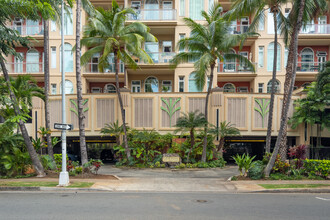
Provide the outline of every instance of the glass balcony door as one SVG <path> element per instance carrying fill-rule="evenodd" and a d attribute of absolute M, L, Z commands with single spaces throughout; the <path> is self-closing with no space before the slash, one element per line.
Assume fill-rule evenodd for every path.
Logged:
<path fill-rule="evenodd" d="M 29 73 L 35 73 L 40 72 L 39 67 L 39 52 L 35 50 L 34 50 L 27 52 L 26 61 L 26 72 Z"/>
<path fill-rule="evenodd" d="M 152 59 L 154 63 L 158 63 L 159 61 L 159 47 L 158 42 L 148 42 L 146 43 L 145 44 L 145 50 Z"/>
<path fill-rule="evenodd" d="M 23 61 L 21 60 L 17 57 L 15 57 L 14 68 L 14 72 L 17 73 L 22 73 L 23 71 Z M 24 57 L 23 53 L 19 53 L 21 57 Z"/>
<path fill-rule="evenodd" d="M 173 6 L 172 1 L 164 1 L 163 4 L 163 20 L 172 20 L 173 18 L 173 10 L 172 12 Z"/>
<path fill-rule="evenodd" d="M 26 23 L 26 27 L 27 35 L 35 35 L 39 34 L 39 21 L 37 21 L 27 20 Z"/>
<path fill-rule="evenodd" d="M 159 4 L 157 0 L 146 0 L 146 2 L 144 8 L 145 9 L 144 20 L 159 20 Z"/>
<path fill-rule="evenodd" d="M 318 19 L 318 23 L 319 33 L 324 34 L 328 31 L 326 31 L 327 25 L 327 16 L 320 16 Z"/>

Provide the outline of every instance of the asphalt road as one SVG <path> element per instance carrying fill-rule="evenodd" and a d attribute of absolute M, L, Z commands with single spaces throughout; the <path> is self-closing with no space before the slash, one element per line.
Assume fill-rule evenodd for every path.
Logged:
<path fill-rule="evenodd" d="M 315 220 L 324 219 L 329 220 L 330 216 L 330 194 L 234 194 L 188 193 L 51 193 L 41 192 L 25 193 L 10 192 L 6 193 L 0 193 L 0 219 L 71 219 L 118 219 L 122 220 L 131 219 L 222 219 L 228 219 L 232 220 L 239 219 L 249 220 L 268 219 L 295 219 L 304 220 L 302 219 Z"/>

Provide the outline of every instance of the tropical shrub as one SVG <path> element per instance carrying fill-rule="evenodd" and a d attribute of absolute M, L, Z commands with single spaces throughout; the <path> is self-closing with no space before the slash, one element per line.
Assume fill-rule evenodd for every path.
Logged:
<path fill-rule="evenodd" d="M 306 158 L 306 145 L 300 145 L 298 146 L 290 147 L 289 150 L 289 156 L 296 159 L 295 161 L 296 163 L 296 168 L 299 169 L 301 168 L 303 164 L 303 160 L 307 159 Z"/>
<path fill-rule="evenodd" d="M 276 157 L 275 163 L 273 168 L 272 171 L 272 172 L 277 173 L 287 174 L 290 169 L 290 164 L 286 162 L 284 162 L 281 160 L 281 156 L 278 154 Z"/>
<path fill-rule="evenodd" d="M 54 170 L 56 169 L 56 165 L 52 159 L 49 155 L 42 155 L 40 156 L 41 162 L 45 170 Z"/>
<path fill-rule="evenodd" d="M 322 176 L 320 177 L 327 178 L 330 174 L 330 160 L 315 160 L 306 159 L 303 163 L 304 170 L 307 175 L 318 176 Z"/>
<path fill-rule="evenodd" d="M 248 176 L 253 180 L 258 180 L 263 178 L 264 174 L 263 172 L 265 167 L 263 163 L 263 161 L 255 161 L 255 162 L 252 167 L 249 168 L 248 172 Z"/>
<path fill-rule="evenodd" d="M 241 156 L 237 154 L 238 155 L 231 157 L 236 161 L 234 162 L 238 165 L 238 169 L 240 172 L 240 176 L 243 176 L 243 167 L 244 169 L 244 176 L 248 176 L 247 175 L 248 170 L 252 167 L 254 163 L 253 160 L 256 156 L 250 157 L 249 154 L 245 154 L 241 155 Z"/>
<path fill-rule="evenodd" d="M 91 172 L 95 174 L 97 174 L 98 171 L 102 165 L 104 165 L 101 160 L 90 159 L 87 164 L 86 162 L 83 166 L 83 167 L 87 169 Z"/>

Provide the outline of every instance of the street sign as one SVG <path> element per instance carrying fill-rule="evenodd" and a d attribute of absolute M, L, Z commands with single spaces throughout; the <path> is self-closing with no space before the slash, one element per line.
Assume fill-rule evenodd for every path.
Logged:
<path fill-rule="evenodd" d="M 73 130 L 73 125 L 71 124 L 66 124 L 54 123 L 54 129 L 63 130 Z"/>

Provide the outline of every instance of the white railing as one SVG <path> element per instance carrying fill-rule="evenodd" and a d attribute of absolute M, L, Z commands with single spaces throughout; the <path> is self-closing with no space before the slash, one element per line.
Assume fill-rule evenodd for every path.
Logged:
<path fill-rule="evenodd" d="M 306 26 L 301 28 L 300 34 L 330 34 L 330 24 L 307 24 Z"/>
<path fill-rule="evenodd" d="M 22 35 L 26 35 L 30 36 L 35 35 L 43 35 L 44 32 L 43 25 L 22 25 L 16 26 L 18 25 L 11 25 L 13 26 L 8 26 L 12 29 L 18 31 L 19 34 Z"/>
<path fill-rule="evenodd" d="M 138 9 L 140 10 L 136 10 L 136 15 L 129 14 L 131 15 L 128 16 L 128 20 L 132 20 L 149 21 L 157 21 L 159 20 L 172 21 L 176 20 L 176 9 Z"/>
<path fill-rule="evenodd" d="M 173 57 L 177 54 L 173 52 L 147 52 L 148 54 L 151 58 L 155 64 L 160 63 L 169 63 L 172 58 L 173 60 Z M 139 63 L 143 63 L 141 60 Z"/>
<path fill-rule="evenodd" d="M 8 73 L 42 73 L 43 71 L 43 63 L 41 62 L 7 62 L 6 65 Z"/>
<path fill-rule="evenodd" d="M 233 62 L 226 62 L 218 64 L 218 72 L 252 72 L 252 69 L 248 67 L 248 66 L 243 63 Z M 255 68 L 255 72 L 257 69 L 257 63 L 253 62 L 252 62 Z"/>
<path fill-rule="evenodd" d="M 324 63 L 314 62 L 297 62 L 297 72 L 318 72 L 322 71 L 324 67 Z"/>
<path fill-rule="evenodd" d="M 101 73 L 103 72 L 100 72 L 98 67 L 98 63 L 86 63 L 88 64 L 84 65 L 83 70 L 84 73 Z M 115 65 L 116 64 L 112 63 L 106 68 L 105 67 L 103 73 L 111 73 L 115 73 Z M 119 73 L 123 73 L 124 71 L 124 65 L 125 64 L 121 63 L 119 65 Z"/>
<path fill-rule="evenodd" d="M 249 25 L 230 25 L 230 33 L 233 34 L 239 34 L 246 33 L 248 31 Z"/>

